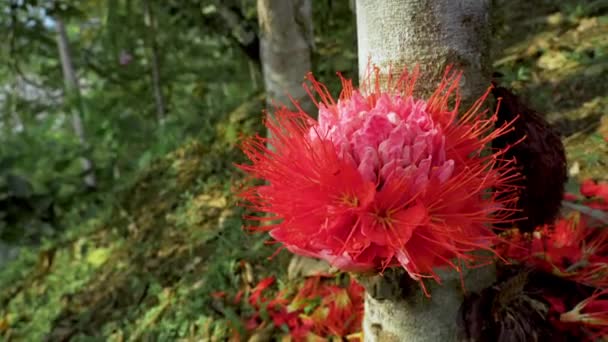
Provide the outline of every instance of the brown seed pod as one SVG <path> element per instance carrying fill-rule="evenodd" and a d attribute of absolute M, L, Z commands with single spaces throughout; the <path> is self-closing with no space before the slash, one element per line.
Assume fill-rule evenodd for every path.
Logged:
<path fill-rule="evenodd" d="M 495 284 L 477 293 L 470 294 L 465 299 L 460 309 L 458 320 L 460 331 L 459 341 L 492 342 L 498 341 L 505 342 L 552 341 L 563 342 L 580 341 L 585 332 L 583 326 L 566 331 L 560 331 L 553 326 L 552 321 L 556 319 L 556 313 L 550 311 L 546 297 L 555 297 L 563 301 L 568 307 L 572 307 L 592 293 L 593 289 L 588 288 L 567 280 L 545 273 L 519 267 L 508 266 L 502 269 Z"/>
<path fill-rule="evenodd" d="M 513 130 L 493 140 L 492 149 L 503 149 L 509 146 L 514 146 L 505 153 L 505 159 L 509 160 L 514 158 L 524 178 L 519 181 L 519 199 L 515 207 L 520 211 L 513 214 L 511 218 L 517 220 L 516 226 L 525 232 L 533 231 L 535 227 L 553 222 L 559 212 L 564 191 L 564 185 L 567 179 L 567 168 L 564 147 L 559 135 L 544 118 L 541 114 L 525 106 L 517 96 L 505 88 L 501 87 L 495 87 L 492 92 L 496 99 L 501 101 L 498 110 L 497 128 L 517 118 L 513 125 Z M 515 143 L 523 138 L 519 144 Z"/>

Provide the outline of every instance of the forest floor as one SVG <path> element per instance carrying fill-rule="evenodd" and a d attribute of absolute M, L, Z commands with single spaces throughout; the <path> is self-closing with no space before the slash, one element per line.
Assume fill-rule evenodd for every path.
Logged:
<path fill-rule="evenodd" d="M 577 178 L 608 179 L 608 145 L 605 138 L 608 134 L 608 83 L 604 81 L 608 73 L 608 1 L 567 1 L 561 2 L 557 12 L 553 1 L 528 2 L 520 1 L 503 1 L 501 6 L 496 12 L 496 38 L 494 42 L 494 68 L 505 75 L 503 82 L 524 98 L 531 107 L 544 114 L 562 133 L 567 150 L 571 174 Z"/>
<path fill-rule="evenodd" d="M 295 293 L 307 270 L 318 265 L 300 267 L 290 262 L 290 254 L 282 252 L 270 259 L 278 246 L 267 245 L 265 236 L 248 234 L 242 232 L 241 209 L 237 208 L 232 192 L 243 180 L 232 164 L 243 159 L 234 142 L 234 132 L 251 132 L 258 129 L 262 101 L 257 98 L 234 110 L 218 124 L 216 142 L 209 147 L 193 141 L 154 163 L 129 187 L 106 215 L 67 230 L 61 240 L 21 254 L 19 258 L 0 272 L 0 337 L 7 341 L 123 340 L 222 340 L 238 331 L 243 337 L 248 325 L 239 318 L 255 316 L 256 306 L 239 299 L 239 291 L 249 295 L 256 292 L 256 283 L 270 275 L 274 275 L 281 287 Z M 569 187 L 573 189 L 580 180 L 590 178 L 608 180 L 608 45 L 608 6 L 605 1 L 590 1 L 585 6 L 566 1 L 557 5 L 548 2 L 504 1 L 495 18 L 495 69 L 503 74 L 502 84 L 512 88 L 559 128 L 566 144 L 571 177 Z M 268 324 L 256 331 L 257 340 L 282 331 Z M 269 314 L 259 310 L 261 319 Z"/>

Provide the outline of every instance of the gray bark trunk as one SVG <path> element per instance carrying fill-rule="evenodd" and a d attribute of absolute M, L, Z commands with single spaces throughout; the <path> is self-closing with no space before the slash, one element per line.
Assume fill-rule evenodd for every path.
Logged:
<path fill-rule="evenodd" d="M 367 69 L 368 57 L 372 64 L 384 67 L 392 65 L 394 73 L 404 66 L 412 67 L 416 64 L 420 65 L 423 78 L 418 85 L 423 91 L 433 89 L 443 74 L 444 68 L 447 64 L 452 64 L 465 71 L 461 84 L 463 97 L 468 98 L 479 96 L 488 86 L 490 73 L 489 54 L 489 17 L 490 0 L 484 0 L 357 0 L 357 21 L 360 76 Z"/>
<path fill-rule="evenodd" d="M 259 69 L 255 63 L 250 60 L 249 59 L 248 64 L 250 77 L 252 84 L 252 86 L 254 90 L 258 90 L 259 89 L 258 78 Z"/>
<path fill-rule="evenodd" d="M 292 107 L 287 93 L 301 103 L 303 109 L 312 114 L 313 107 L 302 87 L 305 74 L 311 70 L 311 51 L 314 45 L 312 23 L 312 6 L 310 0 L 258 0 L 257 4 L 260 32 L 260 52 L 262 64 L 262 69 L 267 98 L 267 107 L 272 109 L 273 103 L 282 104 Z"/>
<path fill-rule="evenodd" d="M 4 128 L 6 136 L 10 136 L 17 133 L 23 132 L 25 128 L 22 120 L 17 109 L 17 103 L 19 100 L 19 92 L 17 84 L 17 79 L 11 85 L 9 89 L 0 97 L 4 105 L 4 110 L 2 114 L 2 125 Z"/>
<path fill-rule="evenodd" d="M 404 66 L 411 68 L 418 64 L 421 70 L 421 78 L 417 85 L 418 95 L 427 95 L 434 89 L 443 75 L 446 65 L 451 64 L 464 71 L 461 88 L 464 104 L 469 103 L 481 95 L 488 88 L 490 71 L 488 62 L 489 42 L 489 0 L 357 0 L 357 25 L 360 80 L 367 70 L 368 62 L 382 68 L 381 81 L 386 79 L 389 65 L 393 73 L 398 74 Z M 464 296 L 459 274 L 451 271 L 440 272 L 443 285 L 426 282 L 432 298 L 426 298 L 418 286 L 399 270 L 383 277 L 378 276 L 362 279 L 367 291 L 365 300 L 364 331 L 365 341 L 438 341 L 445 342 L 458 340 L 457 313 Z M 488 286 L 496 279 L 493 266 L 474 270 L 465 270 L 463 274 L 467 291 L 475 291 Z"/>
<path fill-rule="evenodd" d="M 148 0 L 143 0 L 144 13 L 146 26 L 148 26 L 148 31 L 146 34 L 150 51 L 150 69 L 153 86 L 153 91 L 155 102 L 158 122 L 162 125 L 164 122 L 166 110 L 165 102 L 162 90 L 162 86 L 160 76 L 160 65 L 158 49 L 156 38 L 156 31 L 157 27 L 156 20 L 153 14 Z"/>
<path fill-rule="evenodd" d="M 61 18 L 57 17 L 55 20 L 57 31 L 57 41 L 63 73 L 66 92 L 66 96 L 70 102 L 70 107 L 72 118 L 72 125 L 75 133 L 79 140 L 84 151 L 87 151 L 89 146 L 87 140 L 82 118 L 84 114 L 84 110 L 80 95 L 80 87 L 72 61 L 69 47 L 69 43 L 64 24 Z M 87 187 L 92 188 L 96 188 L 96 178 L 94 172 L 94 166 L 92 160 L 84 153 L 81 162 L 84 174 L 84 182 Z"/>

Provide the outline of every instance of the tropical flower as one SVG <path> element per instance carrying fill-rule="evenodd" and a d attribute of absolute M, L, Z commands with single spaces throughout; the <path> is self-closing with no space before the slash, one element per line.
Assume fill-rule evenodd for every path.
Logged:
<path fill-rule="evenodd" d="M 608 299 L 606 299 L 606 294 L 608 294 L 608 290 L 597 291 L 597 292 L 579 303 L 569 311 L 561 314 L 560 317 L 560 321 L 564 323 L 570 323 L 579 324 L 589 329 L 593 334 L 594 338 L 588 340 L 598 340 L 597 337 L 606 337 L 608 334 Z"/>
<path fill-rule="evenodd" d="M 580 191 L 583 196 L 593 198 L 591 199 L 595 199 L 586 204 L 590 207 L 601 210 L 608 210 L 608 182 L 596 182 L 590 179 L 586 179 L 588 180 L 583 181 L 580 188 Z"/>
<path fill-rule="evenodd" d="M 608 272 L 608 227 L 597 221 L 587 209 L 600 207 L 593 204 L 604 204 L 603 192 L 605 188 L 603 184 L 588 180 L 581 183 L 580 192 L 585 198 L 573 193 L 565 195 L 566 200 L 579 202 L 584 201 L 585 205 L 579 204 L 572 208 L 577 209 L 561 217 L 552 224 L 538 227 L 531 233 L 523 233 L 516 229 L 506 231 L 501 234 L 502 238 L 496 249 L 499 254 L 510 261 L 522 264 L 540 274 L 548 274 L 552 276 L 537 278 L 546 280 L 532 285 L 526 291 L 542 298 L 549 310 L 546 317 L 557 331 L 582 341 L 595 341 L 608 339 Z M 564 283 L 555 277 L 564 278 Z"/>
<path fill-rule="evenodd" d="M 424 100 L 413 95 L 418 72 L 409 73 L 405 69 L 398 79 L 389 79 L 385 88 L 380 86 L 380 71 L 375 67 L 358 91 L 350 81 L 341 77 L 343 89 L 336 103 L 326 87 L 309 74 L 306 89 L 318 108 L 318 120 L 313 119 L 299 108 L 296 112 L 280 106 L 265 122 L 270 138 L 255 136 L 244 141 L 241 147 L 252 163 L 238 166 L 252 177 L 265 182 L 252 186 L 241 193 L 247 207 L 256 213 L 246 218 L 255 222 L 251 229 L 266 231 L 293 253 L 324 259 L 336 267 L 348 271 L 377 272 L 389 267 L 403 267 L 414 280 L 429 277 L 440 280 L 434 268 L 448 266 L 460 272 L 462 265 L 480 261 L 469 252 L 480 249 L 491 250 L 495 237 L 491 224 L 507 220 L 510 208 L 516 200 L 513 181 L 517 176 L 512 162 L 501 159 L 505 151 L 493 151 L 487 148 L 491 140 L 507 132 L 511 124 L 495 129 L 496 114 L 488 114 L 483 105 L 489 90 L 459 117 L 460 101 L 458 86 L 461 74 L 448 70 L 435 92 Z M 512 196 L 496 195 L 513 192 Z"/>
<path fill-rule="evenodd" d="M 252 314 L 244 317 L 244 326 L 250 334 L 264 327 L 271 322 L 275 328 L 287 329 L 293 341 L 326 341 L 328 337 L 346 338 L 350 340 L 361 340 L 356 336 L 360 332 L 363 316 L 363 287 L 351 278 L 347 283 L 342 277 L 325 277 L 318 275 L 308 278 L 294 288 L 288 288 L 277 292 L 270 289 L 276 283 L 273 276 L 262 279 L 251 291 L 248 302 L 253 310 Z M 233 332 L 235 340 L 242 340 L 235 328 Z M 215 293 L 216 297 L 226 298 L 226 293 Z M 240 299 L 238 294 L 233 304 L 239 304 Z M 275 293 L 272 297 L 268 295 Z"/>
<path fill-rule="evenodd" d="M 533 234 L 521 234 L 516 229 L 503 234 L 503 240 L 497 247 L 498 253 L 504 257 L 513 261 L 520 262 L 535 269 L 555 275 L 594 288 L 608 288 L 608 230 L 604 227 L 594 228 L 587 226 L 586 217 L 579 212 L 573 212 L 567 217 L 560 218 L 552 225 L 547 225 L 537 228 Z"/>

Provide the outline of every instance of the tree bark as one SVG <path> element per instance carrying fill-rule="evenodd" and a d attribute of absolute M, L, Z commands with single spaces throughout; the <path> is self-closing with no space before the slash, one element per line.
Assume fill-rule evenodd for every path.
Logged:
<path fill-rule="evenodd" d="M 312 6 L 310 0 L 257 0 L 258 19 L 260 30 L 260 52 L 262 64 L 262 70 L 267 97 L 267 107 L 272 108 L 274 103 L 292 107 L 291 102 L 287 94 L 291 95 L 295 100 L 299 101 L 303 109 L 312 114 L 313 106 L 302 86 L 305 74 L 311 70 L 311 53 L 313 46 Z"/>
<path fill-rule="evenodd" d="M 488 88 L 491 73 L 489 59 L 489 49 L 490 33 L 489 29 L 490 0 L 388 0 L 379 2 L 370 0 L 357 0 L 357 19 L 359 62 L 360 76 L 367 68 L 368 61 L 380 67 L 392 66 L 393 72 L 397 73 L 405 66 L 412 67 L 419 63 L 422 77 L 417 87 L 423 92 L 428 92 L 434 88 L 442 76 L 446 65 L 451 64 L 464 71 L 461 83 L 462 96 L 466 99 L 475 98 Z"/>
<path fill-rule="evenodd" d="M 148 0 L 143 0 L 144 13 L 146 26 L 148 27 L 148 31 L 146 34 L 150 51 L 150 69 L 152 81 L 154 98 L 155 99 L 157 118 L 158 122 L 162 125 L 164 122 L 166 110 L 165 102 L 163 94 L 160 73 L 160 62 L 158 48 L 156 38 L 156 32 L 157 26 L 156 19 L 153 14 Z"/>
<path fill-rule="evenodd" d="M 490 0 L 357 0 L 357 28 L 360 81 L 368 68 L 368 62 L 381 68 L 381 83 L 387 79 L 389 70 L 397 76 L 404 67 L 420 66 L 421 76 L 417 84 L 417 95 L 424 96 L 432 92 L 440 81 L 447 65 L 451 64 L 464 72 L 461 82 L 461 94 L 465 105 L 477 99 L 489 86 L 489 18 Z M 457 315 L 464 296 L 460 275 L 452 271 L 440 271 L 442 285 L 426 282 L 432 298 L 426 298 L 418 286 L 401 271 L 396 270 L 384 275 L 364 278 L 363 282 L 367 290 L 365 301 L 364 330 L 365 341 L 438 341 L 445 342 L 458 340 Z M 491 285 L 495 279 L 495 267 L 486 267 L 479 269 L 462 271 L 466 291 L 476 291 Z"/>
<path fill-rule="evenodd" d="M 260 45 L 259 38 L 250 22 L 243 16 L 241 12 L 233 8 L 230 8 L 225 2 L 225 0 L 217 0 L 213 2 L 216 5 L 218 13 L 222 19 L 230 37 L 237 42 L 242 51 L 249 57 L 249 62 L 255 63 L 258 69 L 260 66 Z"/>
<path fill-rule="evenodd" d="M 24 123 L 19 114 L 17 107 L 17 103 L 19 100 L 18 79 L 15 79 L 10 85 L 2 98 L 4 106 L 4 111 L 2 115 L 2 119 L 3 121 L 2 126 L 4 127 L 6 136 L 10 136 L 14 134 L 23 132 L 25 128 Z"/>
<path fill-rule="evenodd" d="M 84 113 L 84 109 L 81 98 L 79 82 L 73 65 L 65 26 L 61 18 L 56 17 L 55 22 L 57 30 L 57 41 L 63 73 L 66 92 L 66 96 L 70 104 L 70 108 L 72 116 L 72 123 L 74 131 L 84 151 L 81 160 L 84 175 L 84 183 L 89 188 L 96 188 L 96 179 L 94 171 L 94 165 L 91 158 L 86 155 L 89 145 L 87 141 L 85 130 L 82 120 Z"/>

